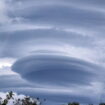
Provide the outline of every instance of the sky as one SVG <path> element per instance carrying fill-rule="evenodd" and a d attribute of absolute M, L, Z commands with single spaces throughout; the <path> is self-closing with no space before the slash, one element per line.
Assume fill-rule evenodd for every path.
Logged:
<path fill-rule="evenodd" d="M 105 20 L 105 0 L 0 0 L 0 92 L 6 92 L 11 90 L 19 93 L 26 94 L 36 97 L 45 98 L 47 99 L 46 105 L 48 104 L 53 105 L 60 105 L 67 102 L 72 101 L 77 101 L 84 104 L 89 103 L 93 103 L 97 104 L 104 101 L 105 97 L 105 79 L 104 81 L 105 73 Z"/>

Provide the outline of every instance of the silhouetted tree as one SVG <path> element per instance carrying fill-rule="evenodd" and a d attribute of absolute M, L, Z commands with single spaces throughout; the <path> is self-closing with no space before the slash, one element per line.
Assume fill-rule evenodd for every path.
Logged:
<path fill-rule="evenodd" d="M 73 103 L 68 103 L 68 105 L 79 105 L 79 103 L 77 102 L 71 102 Z"/>
<path fill-rule="evenodd" d="M 0 105 L 8 105 L 8 103 L 12 100 L 13 105 L 40 105 L 39 97 L 38 99 L 36 99 L 32 98 L 28 96 L 29 97 L 26 96 L 22 98 L 24 99 L 16 98 L 18 99 L 13 98 L 14 96 L 12 95 L 14 95 L 12 91 L 7 94 L 5 99 L 0 98 Z"/>
<path fill-rule="evenodd" d="M 105 103 L 101 103 L 98 105 L 105 105 Z"/>

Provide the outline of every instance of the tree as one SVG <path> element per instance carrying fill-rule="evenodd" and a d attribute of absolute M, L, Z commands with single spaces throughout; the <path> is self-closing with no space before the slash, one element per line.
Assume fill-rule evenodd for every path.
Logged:
<path fill-rule="evenodd" d="M 101 103 L 98 105 L 105 105 L 105 103 Z"/>
<path fill-rule="evenodd" d="M 0 98 L 0 105 L 40 105 L 40 100 L 38 99 L 32 98 L 28 96 L 21 95 L 17 95 L 17 94 L 12 92 L 11 90 L 10 92 L 6 94 L 6 98 Z"/>
<path fill-rule="evenodd" d="M 71 102 L 73 103 L 68 103 L 68 105 L 79 105 L 79 103 L 77 102 Z"/>

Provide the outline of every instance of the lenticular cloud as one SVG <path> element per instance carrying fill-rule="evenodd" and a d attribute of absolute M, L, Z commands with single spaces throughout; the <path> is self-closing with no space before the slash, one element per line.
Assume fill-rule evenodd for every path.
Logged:
<path fill-rule="evenodd" d="M 96 69 L 99 69 L 96 66 L 90 63 L 77 59 L 64 56 L 49 54 L 50 55 L 42 54 L 38 54 L 40 55 L 35 55 L 26 57 L 19 60 L 15 62 L 13 66 L 12 65 L 12 70 L 18 73 L 25 79 L 34 83 L 44 84 L 53 85 L 69 85 L 73 84 L 82 85 L 88 85 L 92 82 L 93 82 L 97 74 Z"/>

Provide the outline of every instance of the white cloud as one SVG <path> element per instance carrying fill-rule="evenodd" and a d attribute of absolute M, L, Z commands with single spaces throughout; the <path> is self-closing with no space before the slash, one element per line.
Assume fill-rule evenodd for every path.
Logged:
<path fill-rule="evenodd" d="M 0 76 L 5 75 L 16 75 L 16 73 L 11 70 L 11 67 L 13 63 L 15 60 L 13 59 L 7 58 L 3 58 L 5 59 L 0 59 Z"/>
<path fill-rule="evenodd" d="M 51 29 L 52 27 L 53 26 L 45 25 L 37 25 L 29 24 L 25 23 L 27 24 L 23 23 L 18 23 L 14 24 L 9 24 L 1 27 L 1 32 L 12 32 L 19 31 L 28 30 L 32 30 L 45 29 L 46 30 L 47 29 Z"/>
<path fill-rule="evenodd" d="M 5 67 L 6 66 L 11 67 L 11 66 L 15 60 L 10 58 L 3 58 L 1 59 L 0 60 L 0 68 Z"/>

